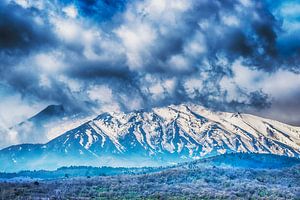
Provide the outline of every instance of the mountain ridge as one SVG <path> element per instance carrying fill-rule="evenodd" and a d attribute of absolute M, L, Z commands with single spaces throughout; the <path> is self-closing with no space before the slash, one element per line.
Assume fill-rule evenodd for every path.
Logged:
<path fill-rule="evenodd" d="M 300 128 L 284 124 L 276 121 L 247 114 L 222 112 L 213 112 L 195 104 L 182 104 L 158 108 L 154 108 L 149 111 L 136 111 L 128 113 L 104 113 L 72 130 L 68 131 L 45 144 L 24 146 L 20 145 L 9 147 L 0 151 L 0 160 L 9 162 L 0 170 L 29 168 L 30 169 L 40 169 L 45 167 L 51 169 L 64 166 L 85 164 L 95 166 L 123 166 L 134 167 L 166 165 L 227 153 L 237 152 L 266 153 L 296 157 L 300 156 Z"/>

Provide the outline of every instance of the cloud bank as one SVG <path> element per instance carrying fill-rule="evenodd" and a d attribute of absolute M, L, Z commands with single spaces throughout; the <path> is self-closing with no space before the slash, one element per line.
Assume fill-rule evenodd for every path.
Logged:
<path fill-rule="evenodd" d="M 249 112 L 277 119 L 289 123 L 300 125 L 300 81 L 300 42 L 299 3 L 295 1 L 268 1 L 230 0 L 226 1 L 216 0 L 137 0 L 133 1 L 117 0 L 110 1 L 100 0 L 87 1 L 81 0 L 50 1 L 46 0 L 6 0 L 0 2 L 0 93 L 1 115 L 5 122 L 11 125 L 17 121 L 17 116 L 29 116 L 49 103 L 62 104 L 70 110 L 99 113 L 103 111 L 127 111 L 188 102 L 193 102 L 213 109 L 233 111 Z M 19 106 L 32 107 L 31 111 L 24 109 L 14 115 L 9 112 L 11 106 Z M 15 104 L 7 104 L 9 98 L 15 98 Z"/>

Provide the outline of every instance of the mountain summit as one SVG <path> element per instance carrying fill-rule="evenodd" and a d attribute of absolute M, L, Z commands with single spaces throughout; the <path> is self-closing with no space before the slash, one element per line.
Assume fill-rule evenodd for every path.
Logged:
<path fill-rule="evenodd" d="M 27 120 L 29 121 L 33 121 L 37 123 L 41 123 L 46 120 L 52 119 L 53 118 L 57 118 L 55 119 L 62 117 L 66 115 L 66 112 L 63 106 L 64 105 L 49 105 L 43 110 L 29 119 Z"/>
<path fill-rule="evenodd" d="M 62 166 L 74 165 L 143 166 L 153 166 L 169 164 L 222 154 L 236 152 L 263 153 L 300 157 L 300 128 L 284 124 L 276 121 L 247 114 L 222 112 L 213 112 L 197 105 L 191 104 L 175 105 L 159 108 L 154 108 L 150 111 L 138 111 L 127 113 L 104 113 L 74 129 L 68 131 L 45 144 L 25 144 L 8 147 L 0 151 L 0 162 L 5 164 L 1 165 L 1 171 L 11 171 L 25 169 L 52 169 Z"/>

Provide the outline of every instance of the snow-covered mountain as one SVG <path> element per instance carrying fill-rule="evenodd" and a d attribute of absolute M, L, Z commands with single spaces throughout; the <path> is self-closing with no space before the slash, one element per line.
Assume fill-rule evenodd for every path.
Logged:
<path fill-rule="evenodd" d="M 197 105 L 191 104 L 184 105 L 173 105 L 161 108 L 155 108 L 150 111 L 139 111 L 128 113 L 104 113 L 74 129 L 68 131 L 45 144 L 25 144 L 8 147 L 0 151 L 0 163 L 6 163 L 0 166 L 0 171 L 5 171 L 25 169 L 38 169 L 42 168 L 51 169 L 61 166 L 70 165 L 89 165 L 132 166 L 163 165 L 226 153 L 235 152 L 243 152 L 266 153 L 296 157 L 300 157 L 300 128 L 284 124 L 276 121 L 247 114 L 220 112 L 213 112 Z"/>

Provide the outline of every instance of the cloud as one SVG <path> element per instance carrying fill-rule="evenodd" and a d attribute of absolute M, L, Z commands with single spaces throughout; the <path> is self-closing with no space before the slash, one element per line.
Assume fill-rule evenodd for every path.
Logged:
<path fill-rule="evenodd" d="M 75 6 L 74 5 L 70 5 L 64 8 L 63 9 L 63 10 L 67 16 L 72 18 L 76 18 L 78 14 L 78 12 Z"/>
<path fill-rule="evenodd" d="M 249 69 L 247 66 L 243 65 L 241 61 L 236 61 L 233 65 L 232 69 L 233 71 L 233 77 L 223 77 L 221 84 L 223 90 L 227 92 L 227 98 L 236 101 L 240 100 L 245 101 L 250 101 L 249 105 L 253 106 L 255 108 L 264 108 L 262 112 L 258 112 L 261 114 L 264 114 L 274 119 L 275 113 L 277 119 L 283 121 L 290 121 L 290 123 L 297 124 L 300 122 L 299 118 L 300 104 L 298 100 L 300 97 L 299 84 L 300 86 L 300 75 L 284 69 L 281 69 L 275 72 L 271 73 L 266 72 L 262 70 L 257 70 Z M 265 96 L 270 104 L 255 105 L 255 103 L 251 101 L 251 97 L 250 99 L 242 95 L 243 91 L 247 91 L 253 94 L 259 91 L 265 93 L 258 97 L 259 102 L 265 102 L 260 99 Z M 254 112 L 253 110 L 249 110 L 250 112 Z"/>
<path fill-rule="evenodd" d="M 42 13 L 37 10 L 33 9 L 26 9 L 18 4 L 10 3 L 6 4 L 3 0 L 0 4 L 0 19 L 1 17 L 0 26 L 0 52 L 9 54 L 18 53 L 25 54 L 32 50 L 37 49 L 41 46 L 39 45 L 45 46 L 53 44 L 55 42 L 55 38 L 51 31 L 51 27 L 47 26 L 47 18 L 43 17 Z"/>
<path fill-rule="evenodd" d="M 48 104 L 43 104 L 40 106 L 34 105 L 36 104 L 31 104 L 31 102 L 24 102 L 24 99 L 19 95 L 12 95 L 6 96 L 5 97 L 3 93 L 1 93 L 2 99 L 1 97 L 0 111 L 1 109 L 0 116 L 2 123 L 6 125 L 6 129 L 12 126 L 21 122 L 25 119 L 23 118 L 28 118 L 32 116 L 38 112 L 46 106 Z M 16 113 L 20 113 L 17 116 Z"/>
<path fill-rule="evenodd" d="M 38 107 L 50 103 L 63 104 L 71 110 L 82 111 L 91 110 L 96 113 L 109 110 L 123 111 L 167 105 L 173 103 L 195 102 L 217 110 L 260 112 L 265 109 L 269 116 L 288 122 L 298 123 L 296 117 L 291 120 L 287 117 L 281 119 L 276 113 L 290 109 L 289 116 L 299 116 L 299 110 L 290 107 L 300 107 L 295 100 L 299 93 L 299 88 L 293 86 L 292 82 L 298 83 L 299 65 L 298 30 L 298 16 L 296 10 L 300 4 L 295 1 L 282 1 L 278 3 L 267 1 L 232 0 L 228 1 L 214 0 L 172 0 L 144 0 L 128 1 L 120 0 L 108 1 L 100 0 L 88 1 L 78 0 L 72 1 L 68 0 L 60 1 L 7 0 L 0 3 L 0 18 L 5 20 L 0 21 L 0 88 L 9 87 L 13 92 L 2 96 L 21 96 L 25 106 L 34 105 Z M 4 110 L 0 113 L 8 112 L 10 105 L 4 100 L 0 100 Z M 30 112 L 21 110 L 19 116 Z"/>

